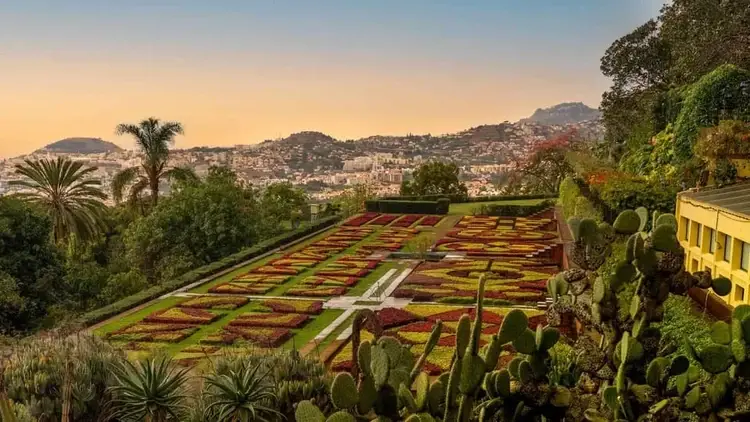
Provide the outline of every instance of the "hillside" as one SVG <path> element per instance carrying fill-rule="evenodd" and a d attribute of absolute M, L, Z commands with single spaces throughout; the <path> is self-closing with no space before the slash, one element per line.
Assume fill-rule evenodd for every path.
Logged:
<path fill-rule="evenodd" d="M 69 153 L 74 154 L 91 154 L 117 152 L 122 151 L 122 149 L 113 143 L 97 138 L 73 137 L 75 138 L 68 138 L 57 141 L 46 146 L 38 151 L 39 152 Z"/>
<path fill-rule="evenodd" d="M 601 116 L 601 112 L 580 102 L 573 102 L 569 103 L 563 103 L 547 108 L 536 110 L 533 115 L 528 118 L 520 120 L 519 123 L 524 123 L 531 122 L 548 125 L 555 125 L 572 124 L 587 121 L 598 120 Z"/>

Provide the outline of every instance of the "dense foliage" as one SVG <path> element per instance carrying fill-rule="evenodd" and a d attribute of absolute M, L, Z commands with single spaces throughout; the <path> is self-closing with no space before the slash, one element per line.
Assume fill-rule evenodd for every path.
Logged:
<path fill-rule="evenodd" d="M 449 163 L 438 161 L 432 161 L 421 165 L 421 166 L 415 170 L 410 181 L 405 180 L 402 184 L 400 194 L 406 196 L 416 196 L 440 194 L 441 195 L 461 195 L 466 196 L 467 192 L 467 188 L 459 179 L 460 168 L 454 163 Z"/>

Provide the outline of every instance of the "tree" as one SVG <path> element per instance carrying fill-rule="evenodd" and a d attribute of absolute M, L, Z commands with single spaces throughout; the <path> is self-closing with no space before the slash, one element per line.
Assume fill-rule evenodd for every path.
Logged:
<path fill-rule="evenodd" d="M 309 215 L 310 212 L 308 203 L 309 199 L 306 193 L 300 189 L 295 187 L 288 181 L 283 183 L 274 183 L 267 186 L 262 192 L 260 208 L 268 220 L 282 222 L 300 222 L 304 215 Z"/>
<path fill-rule="evenodd" d="M 142 161 L 140 166 L 127 168 L 121 171 L 113 178 L 112 187 L 113 197 L 118 204 L 122 200 L 125 189 L 129 187 L 129 201 L 133 203 L 140 199 L 146 189 L 150 189 L 150 202 L 153 207 L 158 203 L 160 184 L 163 180 L 185 181 L 198 179 L 192 170 L 178 167 L 167 169 L 169 154 L 169 147 L 174 144 L 176 136 L 184 133 L 182 125 L 178 122 L 163 122 L 156 118 L 151 117 L 142 121 L 138 125 L 130 124 L 119 124 L 116 129 L 116 135 L 128 134 L 135 138 L 137 146 L 142 154 Z"/>
<path fill-rule="evenodd" d="M 413 174 L 413 180 L 409 182 L 404 182 L 401 187 L 401 195 L 406 196 L 441 195 L 467 195 L 467 189 L 465 185 L 459 181 L 459 167 L 454 163 L 446 163 L 439 161 L 433 161 L 421 165 Z"/>
<path fill-rule="evenodd" d="M 364 183 L 354 185 L 354 186 L 343 191 L 341 195 L 335 199 L 333 204 L 330 205 L 331 210 L 338 210 L 342 215 L 345 218 L 364 211 L 365 209 L 365 201 L 375 198 L 375 192 L 374 188 L 371 184 Z"/>
<path fill-rule="evenodd" d="M 0 331 L 6 333 L 23 332 L 42 325 L 49 306 L 64 299 L 67 294 L 60 281 L 63 277 L 63 268 L 58 251 L 50 241 L 52 230 L 52 219 L 36 206 L 12 197 L 0 198 L 0 291 Z"/>
<path fill-rule="evenodd" d="M 545 193 L 557 193 L 564 178 L 573 173 L 573 168 L 569 163 L 566 156 L 573 146 L 573 140 L 576 135 L 575 131 L 568 132 L 535 145 L 530 155 L 523 160 L 515 162 L 516 172 L 520 179 L 515 182 L 528 186 L 533 186 L 532 191 L 539 191 Z"/>
<path fill-rule="evenodd" d="M 16 165 L 16 173 L 25 177 L 29 180 L 11 181 L 11 185 L 21 186 L 35 191 L 16 195 L 29 202 L 41 205 L 50 215 L 53 222 L 53 236 L 56 244 L 70 239 L 71 234 L 78 239 L 85 241 L 91 240 L 103 227 L 103 214 L 106 208 L 102 201 L 107 195 L 99 188 L 101 182 L 88 176 L 95 171 L 97 167 L 83 167 L 83 163 L 72 161 L 66 158 L 59 157 L 53 161 L 44 159 L 36 161 L 25 160 L 24 164 Z"/>
<path fill-rule="evenodd" d="M 181 274 L 190 269 L 230 255 L 243 247 L 250 246 L 264 234 L 264 224 L 278 229 L 279 221 L 264 223 L 254 193 L 222 178 L 211 181 L 189 185 L 160 202 L 149 214 L 130 225 L 123 234 L 127 258 L 132 266 L 139 269 L 152 282 L 167 279 Z"/>

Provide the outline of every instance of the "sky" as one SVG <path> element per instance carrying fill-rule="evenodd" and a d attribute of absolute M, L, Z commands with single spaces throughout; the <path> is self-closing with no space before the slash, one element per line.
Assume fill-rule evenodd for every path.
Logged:
<path fill-rule="evenodd" d="M 186 134 L 177 140 L 177 147 L 250 144 L 305 130 L 321 131 L 342 140 L 377 134 L 450 133 L 478 125 L 525 118 L 538 108 L 575 100 L 597 108 L 609 81 L 599 73 L 599 60 L 610 43 L 659 13 L 661 0 L 126 0 L 1 0 L 0 5 L 0 158 L 28 153 L 63 137 L 99 137 L 130 149 L 133 141 L 113 135 L 117 123 L 136 122 L 150 116 L 183 122 Z"/>

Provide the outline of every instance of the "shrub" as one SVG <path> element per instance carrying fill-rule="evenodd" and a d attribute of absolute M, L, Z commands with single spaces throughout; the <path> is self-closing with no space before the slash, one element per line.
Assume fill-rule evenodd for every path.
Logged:
<path fill-rule="evenodd" d="M 410 196 L 390 196 L 379 198 L 382 200 L 406 200 L 429 201 L 434 201 L 444 198 L 450 199 L 450 203 L 462 203 L 487 202 L 517 200 L 547 199 L 557 197 L 557 194 L 534 194 L 532 195 L 494 195 L 470 197 L 465 195 L 432 195 Z"/>
<path fill-rule="evenodd" d="M 142 291 L 111 304 L 82 315 L 77 322 L 80 326 L 88 326 L 109 318 L 135 306 L 141 305 L 162 295 L 200 280 L 270 251 L 335 223 L 339 220 L 338 215 L 322 219 L 294 230 L 259 243 L 234 254 L 204 266 L 188 272 L 177 278 Z"/>
<path fill-rule="evenodd" d="M 674 150 L 675 160 L 686 162 L 692 155 L 693 147 L 701 128 L 719 125 L 720 120 L 750 120 L 750 90 L 747 86 L 750 81 L 750 72 L 732 65 L 722 65 L 703 77 L 686 90 L 684 102 L 675 123 L 675 135 Z"/>
<path fill-rule="evenodd" d="M 435 201 L 420 201 L 398 200 L 375 200 L 366 202 L 366 208 L 368 212 L 375 212 L 397 214 L 447 214 L 450 206 L 450 199 L 442 198 Z"/>
<path fill-rule="evenodd" d="M 670 213 L 674 211 L 677 191 L 676 187 L 669 185 L 652 182 L 644 178 L 623 174 L 610 178 L 604 183 L 595 187 L 595 188 L 603 203 L 617 213 L 627 209 L 635 209 L 639 207 L 644 207 L 650 210 L 657 210 L 663 212 Z"/>

